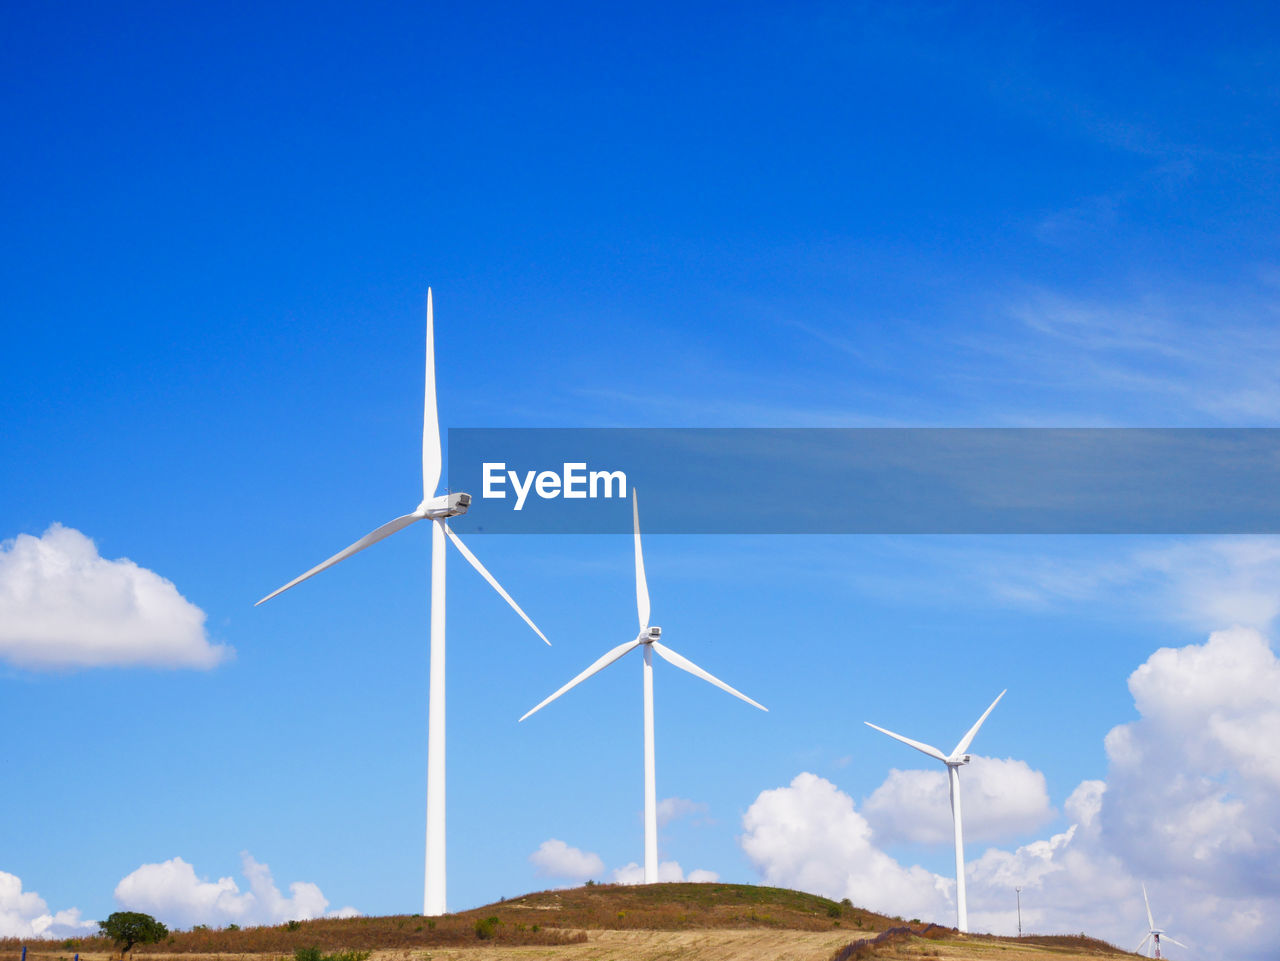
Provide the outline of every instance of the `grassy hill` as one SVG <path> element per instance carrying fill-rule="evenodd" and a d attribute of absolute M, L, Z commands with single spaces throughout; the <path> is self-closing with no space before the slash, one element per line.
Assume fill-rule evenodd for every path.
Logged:
<path fill-rule="evenodd" d="M 492 959 L 578 958 L 635 961 L 678 958 L 744 961 L 785 958 L 842 961 L 912 959 L 935 961 L 1062 961 L 1128 956 L 1107 944 L 1083 937 L 1028 937 L 1017 939 L 962 935 L 952 929 L 891 918 L 814 895 L 783 889 L 749 885 L 680 883 L 639 886 L 601 885 L 535 893 L 435 919 L 414 915 L 315 920 L 268 927 L 175 931 L 164 943 L 137 946 L 132 953 L 139 956 L 209 955 L 291 958 L 297 950 L 316 949 L 310 961 L 364 961 L 372 951 L 374 961 L 438 961 L 445 958 Z M 102 961 L 113 949 L 104 938 L 86 938 L 67 942 L 30 942 L 29 961 L 68 961 L 74 952 L 84 961 Z M 16 957 L 21 941 L 0 939 L 0 957 Z"/>

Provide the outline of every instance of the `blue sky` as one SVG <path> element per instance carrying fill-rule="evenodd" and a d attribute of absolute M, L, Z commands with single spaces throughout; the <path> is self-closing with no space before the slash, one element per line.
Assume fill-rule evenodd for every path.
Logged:
<path fill-rule="evenodd" d="M 39 537 L 56 522 L 171 582 L 234 656 L 211 668 L 24 666 L 0 652 L 6 749 L 0 866 L 58 910 L 105 917 L 130 873 L 180 857 L 202 878 L 243 877 L 242 851 L 269 865 L 281 890 L 295 880 L 319 885 L 331 911 L 412 912 L 420 900 L 425 772 L 427 535 L 416 527 L 258 610 L 252 601 L 416 502 L 425 287 L 435 288 L 441 422 L 446 427 L 859 426 L 1275 426 L 1279 409 L 1276 18 L 1265 5 L 1078 7 L 874 5 L 415 8 L 407 5 L 130 6 L 11 4 L 0 14 L 5 238 L 0 538 Z M 765 716 L 677 672 L 658 669 L 658 795 L 694 802 L 663 830 L 662 857 L 733 880 L 806 881 L 787 873 L 743 816 L 805 771 L 830 783 L 860 817 L 893 768 L 915 769 L 912 753 L 862 727 L 867 719 L 930 741 L 954 741 L 1002 687 L 1011 689 L 974 746 L 1043 774 L 1046 794 L 1013 832 L 970 844 L 970 859 L 1057 836 L 1086 820 L 1071 798 L 1082 781 L 1108 781 L 1096 859 L 1127 881 L 1159 875 L 1202 949 L 1221 942 L 1211 919 L 1193 914 L 1206 888 L 1273 916 L 1280 880 L 1253 867 L 1272 850 L 1261 839 L 1207 877 L 1193 864 L 1124 849 L 1110 799 L 1143 769 L 1103 738 L 1124 723 L 1166 745 L 1185 742 L 1125 681 L 1163 647 L 1239 663 L 1241 636 L 1210 649 L 1209 633 L 1239 624 L 1267 635 L 1278 598 L 1273 542 L 1256 538 L 660 537 L 645 542 L 655 614 L 672 646 L 771 708 Z M 449 568 L 449 883 L 455 909 L 574 879 L 539 876 L 529 856 L 552 837 L 601 858 L 600 880 L 641 856 L 640 667 L 624 661 L 519 727 L 514 719 L 632 630 L 631 550 L 627 537 L 472 536 L 470 545 L 553 640 L 549 651 L 461 564 Z M 950 851 L 878 822 L 876 852 L 948 878 Z M 1084 903 L 1041 919 L 1066 930 L 1140 932 L 1140 917 L 1104 918 Z M 1244 799 L 1263 793 L 1244 765 L 1200 772 Z M 1276 813 L 1246 799 L 1243 817 L 1274 826 Z M 1205 716 L 1236 710 L 1224 682 Z M 944 902 L 905 900 L 901 911 L 947 913 Z M 1280 709 L 1261 696 L 1252 719 L 1266 726 Z M 808 886 L 857 891 L 827 874 Z M 1143 678 L 1178 673 L 1161 660 Z"/>

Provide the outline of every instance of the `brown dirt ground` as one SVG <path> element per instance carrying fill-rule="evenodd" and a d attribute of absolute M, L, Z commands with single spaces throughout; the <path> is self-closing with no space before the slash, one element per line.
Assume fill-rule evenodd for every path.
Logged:
<path fill-rule="evenodd" d="M 678 931 L 644 930 L 589 930 L 587 943 L 558 946 L 510 946 L 487 944 L 473 946 L 375 950 L 370 961 L 828 961 L 834 952 L 856 938 L 849 930 L 821 932 L 767 929 L 703 929 Z M 914 938 L 904 943 L 885 945 L 872 956 L 877 961 L 1094 961 L 1134 957 L 1121 952 L 1102 953 L 1065 946 L 1034 945 L 1007 940 L 968 939 L 930 940 Z M 196 954 L 166 955 L 148 954 L 145 961 L 282 961 L 275 954 Z M 70 952 L 31 952 L 28 961 L 70 961 Z M 109 961 L 110 954 L 81 953 L 81 961 Z"/>

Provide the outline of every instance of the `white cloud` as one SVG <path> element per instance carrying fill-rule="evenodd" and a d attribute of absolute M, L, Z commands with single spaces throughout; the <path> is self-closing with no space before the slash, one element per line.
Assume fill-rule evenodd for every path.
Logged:
<path fill-rule="evenodd" d="M 871 826 L 855 809 L 853 799 L 829 781 L 807 771 L 796 776 L 789 786 L 763 791 L 744 814 L 740 845 L 767 883 L 821 894 L 836 899 L 848 897 L 856 904 L 878 912 L 934 919 L 946 918 L 952 882 L 936 876 L 920 867 L 904 868 L 873 844 Z"/>
<path fill-rule="evenodd" d="M 1280 813 L 1280 660 L 1257 630 L 1238 628 L 1213 633 L 1206 643 L 1156 651 L 1128 680 L 1140 718 L 1115 728 L 1107 735 L 1108 778 L 1081 782 L 1062 806 L 1071 823 L 1066 830 L 1012 851 L 990 848 L 966 866 L 971 928 L 1009 934 L 1017 929 L 1015 886 L 1021 886 L 1023 928 L 1028 932 L 1063 933 L 1085 931 L 1132 950 L 1146 930 L 1141 884 L 1147 882 L 1156 921 L 1192 950 L 1165 945 L 1172 958 L 1269 959 L 1280 936 Z M 763 791 L 744 816 L 743 848 L 767 881 L 840 897 L 882 912 L 953 922 L 950 881 L 919 868 L 904 868 L 873 844 L 869 827 L 848 796 L 814 774 L 800 774 L 789 787 Z"/>
<path fill-rule="evenodd" d="M 715 872 L 703 869 L 695 869 L 686 876 L 680 864 L 675 861 L 664 861 L 659 863 L 658 878 L 659 882 L 681 882 L 708 883 L 718 881 L 720 876 Z M 635 862 L 630 863 L 614 870 L 612 876 L 614 882 L 622 884 L 643 884 L 643 867 Z"/>
<path fill-rule="evenodd" d="M 1245 627 L 1212 633 L 1206 644 L 1158 651 L 1128 679 L 1141 719 L 1111 730 L 1105 741 L 1110 767 L 1102 821 L 1105 836 L 1137 869 L 1156 875 L 1175 873 L 1211 886 L 1220 895 L 1267 895 L 1280 900 L 1280 743 L 1280 663 L 1261 634 Z"/>
<path fill-rule="evenodd" d="M 603 876 L 605 868 L 602 858 L 592 852 L 585 852 L 558 839 L 550 839 L 543 842 L 535 852 L 529 856 L 529 860 L 536 866 L 538 875 L 548 877 L 579 881 Z"/>
<path fill-rule="evenodd" d="M 1256 535 L 1244 537 L 1198 537 L 1191 541 L 1163 540 L 1156 546 L 1133 550 L 1118 550 L 1108 556 L 1092 549 L 1087 558 L 1047 553 L 1030 557 L 1026 552 L 974 546 L 963 548 L 930 547 L 919 550 L 922 559 L 947 571 L 949 583 L 958 578 L 965 591 L 986 590 L 1000 600 L 1023 608 L 1048 609 L 1087 602 L 1121 604 L 1127 612 L 1137 611 L 1154 620 L 1186 625 L 1208 632 L 1228 623 L 1266 630 L 1280 618 L 1280 537 Z"/>
<path fill-rule="evenodd" d="M 663 798 L 657 804 L 657 819 L 660 827 L 684 817 L 707 812 L 708 807 L 705 803 L 677 797 Z"/>
<path fill-rule="evenodd" d="M 244 851 L 241 856 L 243 873 L 249 888 L 243 893 L 232 877 L 224 877 L 212 882 L 198 878 L 193 867 L 178 856 L 162 863 L 143 865 L 120 881 L 114 892 L 116 902 L 124 909 L 146 912 L 175 927 L 188 927 L 198 924 L 276 924 L 291 920 L 306 920 L 325 916 L 329 902 L 315 883 L 295 882 L 289 885 L 290 897 L 285 897 L 275 884 L 269 868 Z M 352 916 L 357 913 L 353 908 L 345 907 L 331 916 Z"/>
<path fill-rule="evenodd" d="M 1280 378 L 1275 374 L 1280 345 L 1274 321 L 1274 290 L 1240 277 L 1228 287 L 1212 288 L 1167 279 L 1159 285 L 1089 299 L 1051 290 L 1032 290 L 1002 306 L 1017 325 L 984 329 L 963 338 L 963 347 L 985 357 L 986 387 L 1015 387 L 1019 393 L 1019 409 L 1039 425 L 1069 404 L 1076 408 L 1074 426 L 1090 422 L 1114 423 L 1117 410 L 1132 424 L 1152 419 L 1167 424 L 1170 418 L 1203 423 L 1206 416 L 1238 427 L 1273 423 L 1280 408 Z"/>
<path fill-rule="evenodd" d="M 97 933 L 97 922 L 81 920 L 79 910 L 74 908 L 50 912 L 46 903 L 36 892 L 23 891 L 22 880 L 17 876 L 0 870 L 0 937 L 35 938 L 62 938 Z"/>
<path fill-rule="evenodd" d="M 975 757 L 960 772 L 965 838 L 977 841 L 1020 835 L 1043 826 L 1054 814 L 1049 802 L 1044 775 L 1021 760 Z M 940 766 L 938 770 L 894 770 L 863 804 L 863 814 L 875 830 L 877 843 L 885 844 L 906 841 L 925 843 L 950 843 L 953 835 L 947 774 Z"/>
<path fill-rule="evenodd" d="M 1267 958 L 1280 934 L 1280 766 L 1274 745 L 1280 742 L 1280 662 L 1261 633 L 1244 627 L 1214 632 L 1205 643 L 1154 652 L 1128 679 L 1140 719 L 1114 728 L 1104 740 L 1109 764 L 1106 782 L 1083 781 L 1063 807 L 1076 826 L 1064 834 L 1011 852 L 989 851 L 969 866 L 974 918 L 993 928 L 1012 933 L 1016 920 L 1007 894 L 1012 883 L 1023 883 L 1024 922 L 1047 931 L 1090 931 L 1132 950 L 1146 929 L 1141 883 L 1148 884 L 1156 921 L 1193 950 L 1164 945 L 1171 957 Z"/>
<path fill-rule="evenodd" d="M 230 647 L 210 643 L 204 628 L 205 613 L 185 599 L 171 582 L 125 558 L 110 561 L 100 556 L 93 541 L 77 530 L 54 524 L 39 538 L 24 534 L 0 544 L 0 658 L 20 667 L 35 669 L 129 665 L 210 669 L 232 654 Z"/>
<path fill-rule="evenodd" d="M 1264 629 L 1273 624 L 1280 613 L 1280 539 L 1264 536 L 1204 539 L 1140 551 L 1134 554 L 1131 565 L 1139 575 L 1154 574 L 1160 581 L 1160 604 L 1180 619 L 1206 630 L 1225 624 L 1235 624 Z"/>

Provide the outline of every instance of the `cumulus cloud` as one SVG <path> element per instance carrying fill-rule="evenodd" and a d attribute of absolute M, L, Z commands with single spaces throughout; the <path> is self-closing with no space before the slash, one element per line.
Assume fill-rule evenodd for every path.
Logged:
<path fill-rule="evenodd" d="M 1015 836 L 1040 828 L 1055 815 L 1049 801 L 1044 775 L 1020 760 L 975 756 L 960 772 L 965 838 L 976 841 Z M 940 765 L 937 770 L 892 770 L 887 778 L 864 803 L 863 813 L 874 829 L 878 843 L 905 841 L 925 843 L 950 843 L 953 835 L 948 779 Z"/>
<path fill-rule="evenodd" d="M 806 771 L 796 776 L 789 786 L 763 791 L 744 814 L 740 845 L 764 880 L 772 885 L 795 888 L 838 899 L 848 897 L 857 905 L 879 912 L 941 919 L 946 916 L 950 890 L 955 884 L 920 867 L 905 868 L 874 844 L 871 826 L 856 809 L 852 798 L 825 779 Z"/>
<path fill-rule="evenodd" d="M 606 869 L 602 860 L 595 852 L 587 852 L 556 839 L 548 839 L 528 858 L 536 866 L 538 875 L 578 882 L 603 876 Z M 658 881 L 706 883 L 720 880 L 716 872 L 703 869 L 695 869 L 686 875 L 679 863 L 673 860 L 659 862 Z M 616 884 L 640 884 L 644 882 L 643 867 L 634 861 L 611 871 L 611 878 Z M 691 802 L 682 802 L 693 806 L 694 811 L 705 809 L 705 805 L 696 805 Z"/>
<path fill-rule="evenodd" d="M 558 839 L 550 839 L 543 842 L 535 852 L 528 857 L 535 866 L 540 876 L 579 881 L 602 876 L 605 869 L 602 859 L 594 852 L 585 852 Z"/>
<path fill-rule="evenodd" d="M 715 872 L 703 869 L 695 869 L 686 876 L 680 864 L 675 861 L 664 861 L 659 864 L 658 878 L 659 882 L 676 882 L 711 883 L 719 880 L 719 875 Z M 612 875 L 614 882 L 622 884 L 643 884 L 643 867 L 635 862 L 631 862 L 626 865 L 613 871 Z"/>
<path fill-rule="evenodd" d="M 1174 872 L 1210 885 L 1221 895 L 1265 895 L 1280 899 L 1280 761 L 1280 663 L 1261 634 L 1245 627 L 1213 633 L 1206 644 L 1158 651 L 1128 679 L 1141 719 L 1112 729 L 1105 741 L 1109 761 L 1108 790 L 1101 814 L 1105 837 L 1137 868 L 1152 875 Z"/>
<path fill-rule="evenodd" d="M 1106 736 L 1107 781 L 1083 781 L 1063 806 L 1074 826 L 1062 835 L 1010 852 L 992 850 L 970 865 L 972 916 L 993 929 L 1011 932 L 1016 922 L 1006 896 L 1010 883 L 1023 883 L 1023 912 L 1040 931 L 1091 931 L 1132 950 L 1147 927 L 1140 884 L 1147 883 L 1156 922 L 1194 950 L 1165 945 L 1171 957 L 1265 958 L 1280 934 L 1280 765 L 1274 747 L 1280 737 L 1280 663 L 1263 634 L 1239 627 L 1212 633 L 1205 643 L 1158 650 L 1128 678 L 1139 719 L 1116 727 Z"/>
<path fill-rule="evenodd" d="M 705 813 L 708 809 L 708 804 L 678 797 L 662 798 L 657 804 L 657 820 L 660 827 L 684 817 Z"/>
<path fill-rule="evenodd" d="M 170 581 L 125 558 L 108 560 L 100 556 L 93 541 L 77 530 L 54 524 L 39 538 L 24 534 L 0 544 L 0 658 L 20 667 L 34 669 L 111 666 L 136 666 L 212 668 L 232 654 L 229 647 L 211 643 L 205 631 L 205 613 L 184 598 Z"/>
<path fill-rule="evenodd" d="M 35 891 L 24 891 L 21 879 L 15 875 L 0 870 L 0 937 L 37 938 L 62 938 L 97 932 L 97 922 L 80 920 L 80 910 L 73 908 L 50 912 L 46 903 Z"/>
<path fill-rule="evenodd" d="M 243 892 L 232 877 L 223 877 L 214 882 L 200 879 L 191 865 L 178 856 L 162 863 L 144 864 L 119 882 L 114 893 L 116 902 L 124 909 L 145 912 L 175 927 L 188 927 L 198 924 L 276 924 L 291 920 L 306 920 L 325 916 L 329 902 L 315 883 L 295 882 L 289 885 L 290 896 L 284 896 L 275 883 L 268 865 L 257 862 L 247 851 L 241 854 L 243 874 L 249 889 Z M 329 916 L 353 916 L 358 913 L 354 908 L 344 907 Z"/>
<path fill-rule="evenodd" d="M 1146 881 L 1157 923 L 1192 949 L 1166 948 L 1173 958 L 1269 959 L 1280 936 L 1280 767 L 1274 745 L 1280 741 L 1280 660 L 1257 630 L 1236 628 L 1213 633 L 1206 643 L 1156 651 L 1128 680 L 1140 718 L 1115 728 L 1106 736 L 1107 779 L 1082 781 L 1064 802 L 1067 829 L 1010 851 L 991 847 L 965 866 L 971 928 L 1009 934 L 1016 932 L 1017 904 L 1012 888 L 1020 886 L 1024 930 L 1047 933 L 1089 932 L 1132 950 L 1147 929 L 1141 886 Z M 905 868 L 874 845 L 869 824 L 855 809 L 851 798 L 814 774 L 800 774 L 789 787 L 763 791 L 744 815 L 741 845 L 766 881 L 840 897 L 879 911 L 954 923 L 953 884 L 918 867 Z"/>

